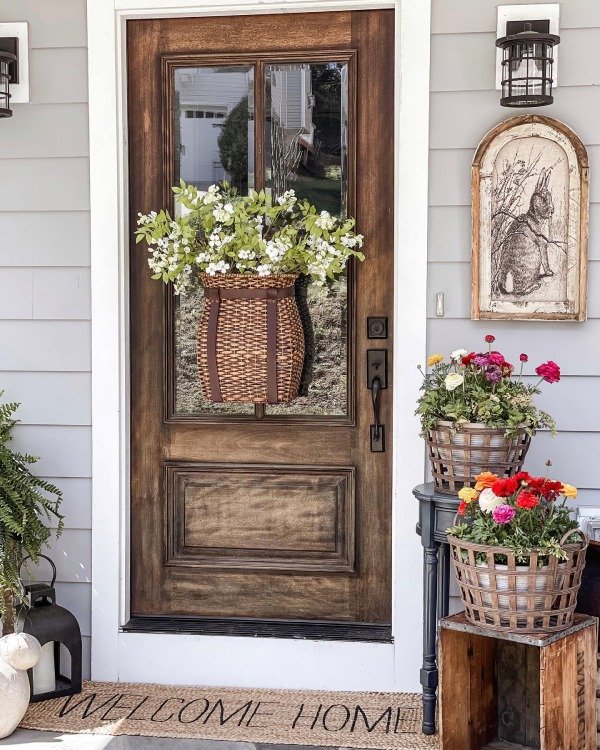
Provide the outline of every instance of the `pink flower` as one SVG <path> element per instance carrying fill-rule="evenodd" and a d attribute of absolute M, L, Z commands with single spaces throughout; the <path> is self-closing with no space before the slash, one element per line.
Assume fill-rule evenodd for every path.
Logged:
<path fill-rule="evenodd" d="M 501 366 L 504 364 L 505 360 L 504 356 L 500 352 L 492 351 L 488 356 L 489 362 L 494 365 Z"/>
<path fill-rule="evenodd" d="M 524 353 L 522 353 L 519 358 L 521 362 L 525 363 L 528 362 L 528 355 Z"/>
<path fill-rule="evenodd" d="M 515 516 L 516 512 L 515 508 L 507 504 L 502 504 L 493 509 L 492 514 L 493 519 L 496 523 L 501 524 L 506 524 L 511 522 Z"/>
<path fill-rule="evenodd" d="M 492 366 L 487 368 L 485 372 L 485 377 L 487 381 L 493 383 L 497 383 L 501 381 L 503 376 L 503 372 L 500 368 L 496 366 Z"/>
<path fill-rule="evenodd" d="M 476 366 L 481 367 L 486 367 L 489 363 L 489 359 L 488 355 L 480 353 L 474 356 L 473 361 Z"/>
<path fill-rule="evenodd" d="M 485 336 L 485 340 L 486 342 L 491 344 L 492 343 L 495 341 L 495 336 L 489 334 Z"/>
<path fill-rule="evenodd" d="M 542 364 L 536 368 L 535 372 L 545 381 L 549 383 L 559 382 L 560 378 L 560 368 L 554 361 L 549 361 Z"/>

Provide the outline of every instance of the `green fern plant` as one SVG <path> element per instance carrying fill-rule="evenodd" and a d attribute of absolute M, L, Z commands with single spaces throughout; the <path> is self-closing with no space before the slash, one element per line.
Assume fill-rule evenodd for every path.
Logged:
<path fill-rule="evenodd" d="M 25 557 L 29 556 L 35 564 L 52 532 L 46 523 L 55 525 L 57 537 L 63 530 L 63 516 L 58 512 L 63 494 L 57 487 L 33 475 L 29 467 L 37 462 L 37 457 L 17 452 L 10 447 L 13 429 L 18 420 L 13 417 L 20 404 L 14 403 L 0 404 L 0 593 L 0 614 L 2 618 L 4 635 L 14 629 L 15 601 L 23 602 L 23 593 L 20 577 L 20 568 Z"/>

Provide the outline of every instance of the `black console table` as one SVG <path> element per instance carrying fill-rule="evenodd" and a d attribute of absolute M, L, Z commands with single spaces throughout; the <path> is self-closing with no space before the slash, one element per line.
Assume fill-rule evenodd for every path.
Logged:
<path fill-rule="evenodd" d="M 448 616 L 449 602 L 450 562 L 449 549 L 446 539 L 446 529 L 453 525 L 459 501 L 457 496 L 435 492 L 433 483 L 416 486 L 413 493 L 419 502 L 419 519 L 416 530 L 421 537 L 424 559 L 423 642 L 423 659 L 420 677 L 420 681 L 423 687 L 423 717 L 422 730 L 424 734 L 430 735 L 435 733 L 436 696 L 438 683 L 437 640 L 437 626 L 439 618 Z"/>

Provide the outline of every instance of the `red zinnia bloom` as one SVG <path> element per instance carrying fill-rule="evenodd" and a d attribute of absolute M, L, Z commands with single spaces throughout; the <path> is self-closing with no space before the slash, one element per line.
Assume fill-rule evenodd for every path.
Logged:
<path fill-rule="evenodd" d="M 550 501 L 555 500 L 562 489 L 562 483 L 557 481 L 549 480 L 542 477 L 533 477 L 528 480 L 529 487 L 546 499 Z"/>
<path fill-rule="evenodd" d="M 517 491 L 519 484 L 515 477 L 511 477 L 506 479 L 499 479 L 494 482 L 491 489 L 493 493 L 499 497 L 509 497 Z"/>
<path fill-rule="evenodd" d="M 463 365 L 467 366 L 471 364 L 475 356 L 475 352 L 470 352 L 469 354 L 462 358 L 462 361 L 461 359 Z"/>
<path fill-rule="evenodd" d="M 521 362 L 525 363 L 528 362 L 528 355 L 524 353 L 522 353 L 519 358 Z"/>
<path fill-rule="evenodd" d="M 468 505 L 465 501 L 461 501 L 459 505 L 457 510 L 457 514 L 461 516 L 464 516 L 468 507 Z"/>
<path fill-rule="evenodd" d="M 489 334 L 485 336 L 485 341 L 488 343 L 493 343 L 495 340 L 495 336 Z"/>
<path fill-rule="evenodd" d="M 520 493 L 517 499 L 516 504 L 518 507 L 530 510 L 540 504 L 537 497 L 532 493 L 525 491 Z"/>
<path fill-rule="evenodd" d="M 542 364 L 536 368 L 535 372 L 547 382 L 550 383 L 558 382 L 560 379 L 560 368 L 554 361 L 550 361 Z"/>
<path fill-rule="evenodd" d="M 528 472 L 526 472 L 522 471 L 515 474 L 513 478 L 519 483 L 524 482 L 522 481 L 528 482 L 531 477 L 530 476 Z"/>
<path fill-rule="evenodd" d="M 514 366 L 508 362 L 504 362 L 502 366 L 502 372 L 504 377 L 510 377 L 512 373 L 514 370 Z"/>

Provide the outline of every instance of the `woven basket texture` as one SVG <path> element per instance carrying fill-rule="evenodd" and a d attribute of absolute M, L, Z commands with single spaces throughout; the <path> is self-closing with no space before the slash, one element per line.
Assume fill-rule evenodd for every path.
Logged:
<path fill-rule="evenodd" d="M 514 553 L 508 548 L 481 545 L 448 536 L 453 566 L 467 618 L 474 624 L 484 628 L 509 632 L 530 633 L 559 631 L 572 625 L 587 549 L 587 538 L 581 532 L 582 542 L 563 545 L 569 557 L 564 562 L 553 556 L 544 556 L 538 551 L 533 551 L 523 560 L 517 563 Z"/>
<path fill-rule="evenodd" d="M 276 382 L 277 402 L 287 403 L 297 399 L 304 359 L 304 340 L 303 329 L 293 291 L 296 275 L 284 274 L 262 277 L 245 274 L 221 274 L 213 276 L 201 273 L 200 280 L 205 289 L 281 289 L 292 288 L 291 296 L 276 300 L 258 299 L 222 299 L 218 301 L 206 297 L 198 329 L 197 350 L 199 375 L 204 395 L 214 401 L 252 403 L 268 403 L 268 356 L 267 305 L 276 305 Z M 219 305 L 216 332 L 216 363 L 221 399 L 212 392 L 208 356 L 210 310 L 215 303 Z"/>
<path fill-rule="evenodd" d="M 456 494 L 463 486 L 475 486 L 475 476 L 485 471 L 490 471 L 501 477 L 511 476 L 521 470 L 530 444 L 530 436 L 523 430 L 508 438 L 503 429 L 495 429 L 476 424 L 465 424 L 454 430 L 451 422 L 440 420 L 436 428 L 430 431 L 426 440 L 436 491 L 447 494 Z"/>

